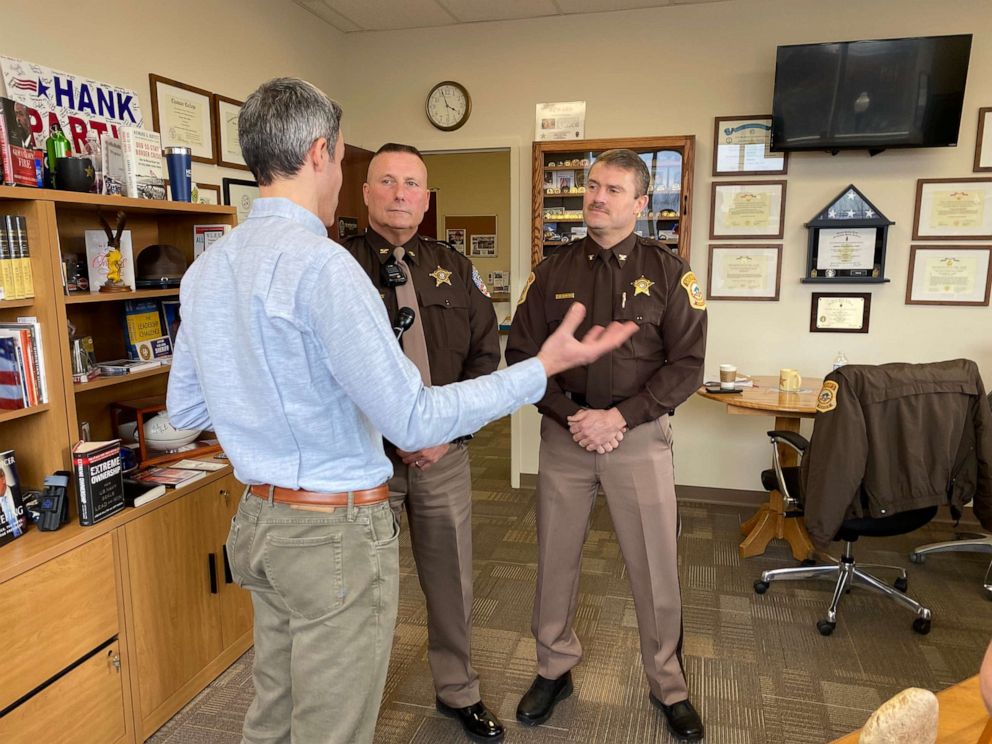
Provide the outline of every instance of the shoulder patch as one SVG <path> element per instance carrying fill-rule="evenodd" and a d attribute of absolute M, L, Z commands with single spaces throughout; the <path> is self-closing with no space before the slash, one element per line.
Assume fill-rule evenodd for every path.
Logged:
<path fill-rule="evenodd" d="M 836 408 L 837 402 L 838 383 L 831 380 L 826 380 L 823 385 L 817 397 L 816 411 L 826 413 Z"/>
<path fill-rule="evenodd" d="M 679 282 L 685 290 L 687 294 L 690 306 L 694 309 L 699 310 L 703 310 L 706 306 L 703 293 L 692 271 L 687 271 Z"/>
<path fill-rule="evenodd" d="M 536 279 L 536 274 L 532 271 L 529 275 L 524 288 L 518 300 L 517 304 L 518 306 L 524 304 L 530 287 Z"/>
<path fill-rule="evenodd" d="M 472 278 L 475 285 L 484 296 L 491 299 L 491 295 L 487 287 L 477 269 L 473 265 L 472 274 Z"/>

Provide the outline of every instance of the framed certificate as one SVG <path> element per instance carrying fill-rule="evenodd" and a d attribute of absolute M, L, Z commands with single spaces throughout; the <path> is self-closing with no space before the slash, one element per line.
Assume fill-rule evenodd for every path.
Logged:
<path fill-rule="evenodd" d="M 148 74 L 151 93 L 153 129 L 161 134 L 162 147 L 179 146 L 191 148 L 192 161 L 211 164 L 217 163 L 212 124 L 211 99 L 212 94 L 208 91 L 153 74 Z"/>
<path fill-rule="evenodd" d="M 238 224 L 242 224 L 250 212 L 253 202 L 260 194 L 256 181 L 222 178 L 224 204 L 236 206 L 238 219 Z"/>
<path fill-rule="evenodd" d="M 811 297 L 811 309 L 810 332 L 853 333 L 868 333 L 871 297 L 870 293 L 813 293 Z"/>
<path fill-rule="evenodd" d="M 905 304 L 989 306 L 992 281 L 992 246 L 946 246 L 912 245 Z"/>
<path fill-rule="evenodd" d="M 716 245 L 710 244 L 709 250 L 707 300 L 738 300 L 775 301 L 779 299 L 782 245 Z"/>
<path fill-rule="evenodd" d="M 221 201 L 220 186 L 213 184 L 196 183 L 197 189 L 198 203 L 203 204 L 219 205 Z"/>
<path fill-rule="evenodd" d="M 238 136 L 238 118 L 243 102 L 217 94 L 213 94 L 213 118 L 215 125 L 215 137 L 214 146 L 217 153 L 217 165 L 245 170 L 249 170 L 243 158 Z"/>
<path fill-rule="evenodd" d="M 979 108 L 975 159 L 973 171 L 977 172 L 992 171 L 992 107 Z"/>
<path fill-rule="evenodd" d="M 710 240 L 762 238 L 781 239 L 784 233 L 784 215 L 786 191 L 786 181 L 782 180 L 760 181 L 712 182 Z"/>
<path fill-rule="evenodd" d="M 752 116 L 715 117 L 712 176 L 733 175 L 740 176 L 749 175 L 786 175 L 788 168 L 788 153 L 774 153 L 770 151 L 772 117 L 768 115 L 750 115 Z"/>
<path fill-rule="evenodd" d="M 992 177 L 974 177 L 958 179 L 918 179 L 915 209 L 913 240 L 942 239 L 973 240 L 992 240 Z"/>

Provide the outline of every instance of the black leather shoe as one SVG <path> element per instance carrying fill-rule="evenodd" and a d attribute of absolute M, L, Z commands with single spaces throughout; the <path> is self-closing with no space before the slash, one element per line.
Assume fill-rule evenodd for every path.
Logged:
<path fill-rule="evenodd" d="M 571 695 L 573 691 L 573 687 L 570 672 L 566 672 L 563 676 L 553 680 L 537 675 L 531 686 L 518 705 L 516 717 L 520 722 L 531 726 L 535 726 L 546 722 L 551 716 L 557 703 Z"/>
<path fill-rule="evenodd" d="M 495 715 L 489 711 L 481 700 L 473 705 L 461 708 L 454 708 L 443 703 L 440 699 L 436 699 L 436 707 L 439 712 L 445 715 L 459 720 L 466 734 L 475 741 L 484 742 L 497 742 L 502 741 L 504 734 L 504 727 Z"/>
<path fill-rule="evenodd" d="M 704 728 L 700 716 L 688 699 L 670 705 L 665 705 L 650 692 L 650 701 L 664 713 L 669 729 L 674 736 L 681 741 L 701 741 L 704 735 Z"/>

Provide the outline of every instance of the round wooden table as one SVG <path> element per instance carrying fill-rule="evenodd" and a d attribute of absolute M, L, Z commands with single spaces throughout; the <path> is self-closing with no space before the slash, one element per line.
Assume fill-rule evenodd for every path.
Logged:
<path fill-rule="evenodd" d="M 709 393 L 702 387 L 696 393 L 705 398 L 726 404 L 728 414 L 774 416 L 774 429 L 799 433 L 800 419 L 815 417 L 817 397 L 822 385 L 822 379 L 803 379 L 800 392 L 779 392 L 777 376 L 753 376 L 754 387 L 745 387 L 740 394 Z M 769 500 L 740 528 L 745 537 L 739 547 L 739 555 L 744 558 L 763 554 L 772 539 L 782 539 L 788 542 L 795 558 L 802 561 L 813 556 L 813 548 L 801 515 L 786 510 L 782 494 L 777 489 L 769 493 Z M 779 453 L 783 467 L 795 466 L 798 462 L 797 454 L 789 447 L 780 445 Z"/>

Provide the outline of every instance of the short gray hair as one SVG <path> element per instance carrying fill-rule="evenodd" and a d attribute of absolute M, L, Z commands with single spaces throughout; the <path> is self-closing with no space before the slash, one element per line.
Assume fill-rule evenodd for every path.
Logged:
<path fill-rule="evenodd" d="M 650 173 L 646 165 L 637 153 L 629 149 L 612 149 L 603 152 L 596 159 L 592 166 L 600 164 L 612 166 L 633 173 L 635 180 L 635 199 L 647 193 L 650 181 Z"/>
<path fill-rule="evenodd" d="M 308 151 L 315 141 L 323 136 L 327 141 L 329 154 L 332 159 L 339 134 L 342 111 L 340 106 L 312 84 L 296 78 L 283 77 L 270 80 L 264 83 L 247 98 L 239 114 L 238 125 L 240 145 L 244 159 L 260 185 L 268 186 L 277 178 L 289 178 L 295 175 L 303 165 Z"/>

